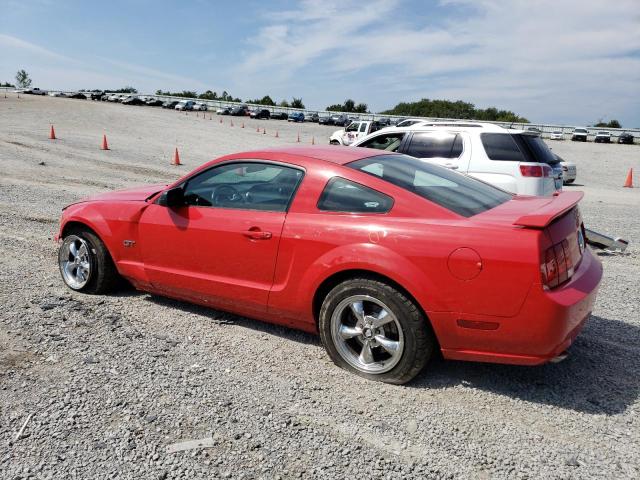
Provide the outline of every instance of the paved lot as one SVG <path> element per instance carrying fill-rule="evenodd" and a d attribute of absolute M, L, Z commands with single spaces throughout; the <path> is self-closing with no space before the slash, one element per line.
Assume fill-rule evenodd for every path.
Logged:
<path fill-rule="evenodd" d="M 102 191 L 150 182 L 169 182 L 207 160 L 234 151 L 295 142 L 299 130 L 303 142 L 326 143 L 334 127 L 271 121 L 243 121 L 195 116 L 165 110 L 67 99 L 10 96 L 0 99 L 0 335 L 0 478 L 219 478 L 638 478 L 640 474 L 640 400 L 640 189 L 620 188 L 630 166 L 640 175 L 640 146 L 549 142 L 557 153 L 578 164 L 578 179 L 572 188 L 586 193 L 581 209 L 588 228 L 625 237 L 633 243 L 625 255 L 601 255 L 606 272 L 594 314 L 564 363 L 533 368 L 436 361 L 410 385 L 397 387 L 369 382 L 335 368 L 314 336 L 128 290 L 112 296 L 96 297 L 75 294 L 64 287 L 58 273 L 53 238 L 62 206 L 82 197 Z M 212 448 L 167 454 L 166 447 L 180 440 L 208 438 Z M 170 167 L 170 159 L 177 145 L 185 167 Z M 47 140 L 49 122 L 54 123 L 59 141 Z M 111 151 L 99 151 L 103 132 L 107 134 Z M 32 413 L 22 439 L 14 440 L 18 430 Z M 256 133 L 256 126 L 267 127 L 267 134 Z"/>

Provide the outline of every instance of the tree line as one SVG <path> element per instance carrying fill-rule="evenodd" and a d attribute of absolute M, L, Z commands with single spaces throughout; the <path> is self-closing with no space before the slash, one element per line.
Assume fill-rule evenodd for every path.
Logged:
<path fill-rule="evenodd" d="M 379 113 L 383 114 L 401 116 L 436 118 L 467 119 L 519 123 L 530 123 L 528 119 L 508 110 L 500 110 L 494 107 L 483 109 L 477 109 L 473 103 L 461 101 L 437 100 L 424 98 L 415 102 L 401 102 L 391 109 Z M 169 92 L 171 91 L 156 90 L 156 95 L 160 95 L 209 100 L 218 100 L 241 103 L 242 99 L 238 97 L 234 97 L 225 90 L 219 95 L 214 91 L 208 90 L 200 94 L 195 91 Z M 290 102 L 284 99 L 277 104 L 268 94 L 260 98 L 245 101 L 246 103 L 277 107 L 306 108 L 301 98 L 293 97 Z M 356 104 L 353 99 L 347 99 L 341 104 L 333 104 L 326 107 L 325 111 L 334 111 L 350 113 L 369 113 L 368 106 L 365 102 Z M 17 72 L 15 77 L 17 86 L 21 88 L 31 87 L 32 81 L 28 73 L 23 69 Z M 611 128 L 622 128 L 620 121 L 613 119 L 606 123 L 601 119 L 592 127 Z M 138 90 L 130 85 L 120 89 L 107 91 L 115 93 L 126 93 L 137 94 Z M 0 83 L 0 87 L 14 88 L 15 85 L 6 82 Z"/>

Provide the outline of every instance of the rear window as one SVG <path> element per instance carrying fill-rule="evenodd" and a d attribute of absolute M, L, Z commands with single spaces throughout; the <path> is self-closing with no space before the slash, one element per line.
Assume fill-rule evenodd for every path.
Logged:
<path fill-rule="evenodd" d="M 405 155 L 381 155 L 362 159 L 349 163 L 348 167 L 355 169 L 380 178 L 458 214 L 465 217 L 470 217 L 493 208 L 511 199 L 513 195 L 467 176 L 433 164 L 423 160 Z"/>
<path fill-rule="evenodd" d="M 553 154 L 546 144 L 539 135 L 523 134 L 495 133 L 481 133 L 481 140 L 488 158 L 492 160 L 505 161 L 531 162 L 552 164 L 556 162 Z"/>

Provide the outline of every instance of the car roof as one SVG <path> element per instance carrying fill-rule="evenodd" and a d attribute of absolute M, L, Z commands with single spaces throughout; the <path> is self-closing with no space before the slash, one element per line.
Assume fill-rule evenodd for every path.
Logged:
<path fill-rule="evenodd" d="M 431 122 L 415 124 L 404 127 L 386 127 L 374 133 L 387 132 L 405 132 L 420 131 L 449 130 L 453 129 L 457 131 L 478 132 L 485 132 L 508 133 L 512 134 L 517 133 L 524 133 L 523 129 L 508 129 L 501 126 L 490 123 L 482 122 L 464 121 L 458 122 L 454 121 L 444 122 Z"/>
<path fill-rule="evenodd" d="M 260 153 L 278 153 L 301 156 L 342 165 L 364 158 L 388 154 L 393 153 L 382 150 L 344 146 L 292 146 L 288 147 L 276 147 L 238 153 L 233 155 L 233 157 L 241 157 L 249 155 L 255 156 L 259 158 Z"/>

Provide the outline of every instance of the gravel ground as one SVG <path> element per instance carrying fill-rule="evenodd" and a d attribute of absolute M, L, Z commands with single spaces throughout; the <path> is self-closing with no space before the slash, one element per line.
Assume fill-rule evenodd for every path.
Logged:
<path fill-rule="evenodd" d="M 640 173 L 640 146 L 553 142 L 554 151 L 578 164 L 578 180 L 570 189 L 585 190 L 582 213 L 589 228 L 626 237 L 632 242 L 626 254 L 601 255 L 606 272 L 593 316 L 563 363 L 532 368 L 435 360 L 412 384 L 400 387 L 369 382 L 334 367 L 315 336 L 129 290 L 105 297 L 76 294 L 64 287 L 56 267 L 56 246 L 52 240 L 62 206 L 88 194 L 148 182 L 168 182 L 213 157 L 234 151 L 295 142 L 299 130 L 303 142 L 326 143 L 333 128 L 273 121 L 245 121 L 245 128 L 200 115 L 79 100 L 10 96 L 0 99 L 0 304 L 0 478 L 156 479 L 190 478 L 638 478 L 640 474 L 640 346 L 640 214 L 640 189 L 620 188 L 630 166 Z M 201 438 L 206 447 L 169 454 L 169 444 Z M 174 147 L 179 147 L 184 167 L 169 166 Z M 102 134 L 106 132 L 112 151 L 99 151 Z M 49 122 L 54 123 L 59 140 L 48 141 Z M 30 417 L 21 439 L 15 435 Z M 256 133 L 256 125 L 267 128 L 267 134 Z"/>

